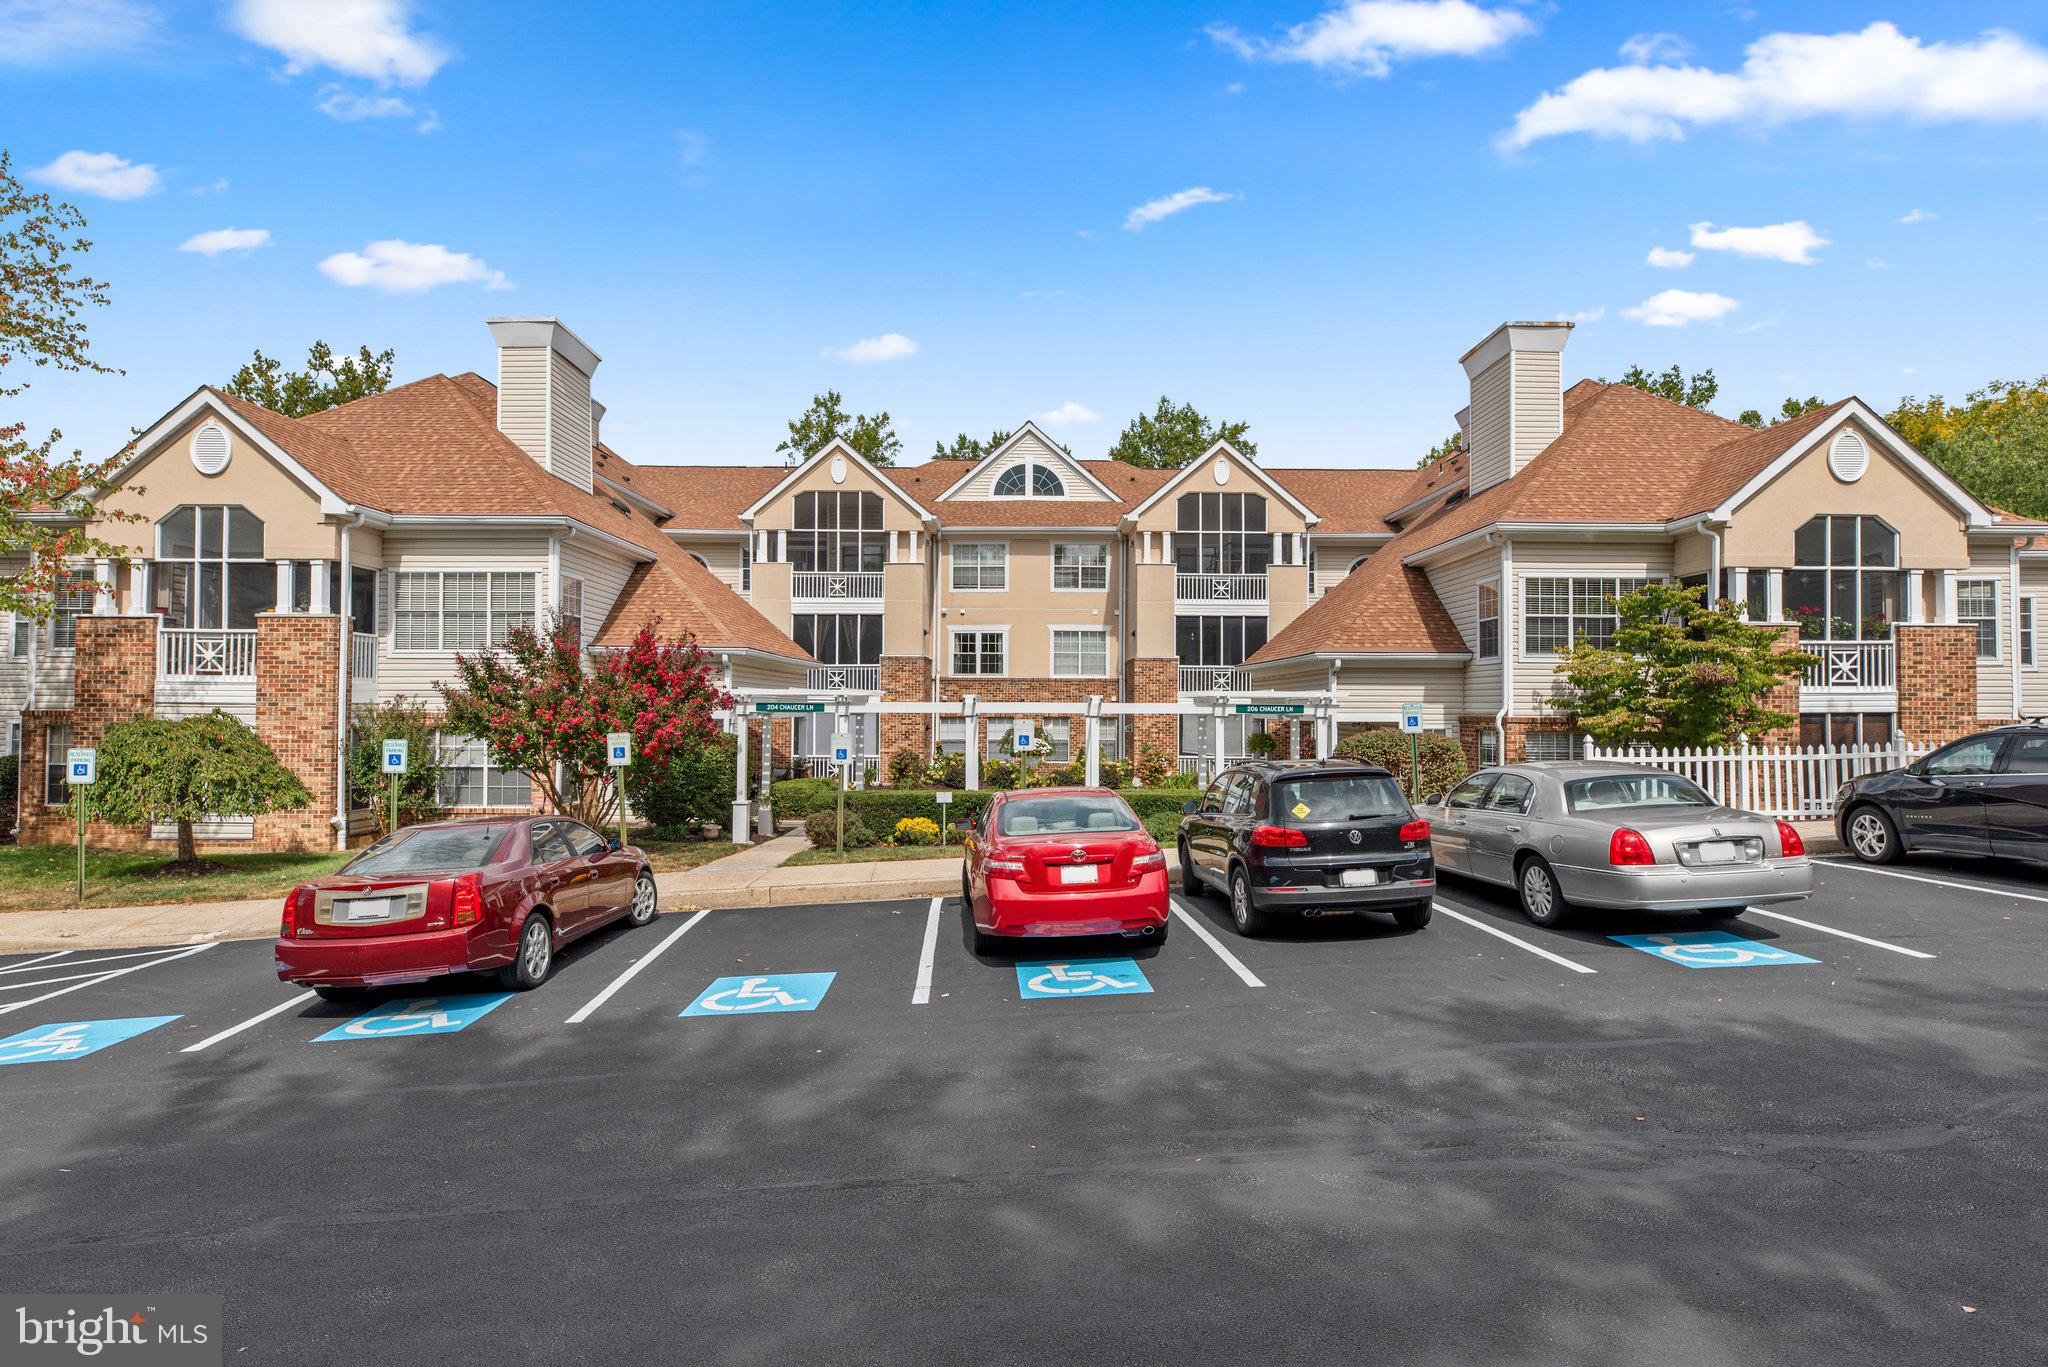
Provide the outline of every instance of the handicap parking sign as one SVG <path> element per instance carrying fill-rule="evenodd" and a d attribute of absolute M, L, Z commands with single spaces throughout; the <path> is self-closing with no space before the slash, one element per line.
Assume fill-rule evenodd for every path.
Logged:
<path fill-rule="evenodd" d="M 1136 963 L 1127 957 L 1082 961 L 1016 964 L 1019 994 L 1024 998 L 1057 998 L 1151 993 L 1153 989 Z"/>
<path fill-rule="evenodd" d="M 1617 942 L 1689 968 L 1709 968 L 1819 963 L 1815 959 L 1720 931 L 1704 931 L 1661 934 L 1618 935 L 1609 937 Z"/>
<path fill-rule="evenodd" d="M 725 977 L 717 978 L 680 1016 L 723 1016 L 812 1011 L 816 1009 L 836 976 L 835 972 Z"/>
<path fill-rule="evenodd" d="M 53 1061 L 71 1061 L 176 1020 L 178 1015 L 72 1022 L 35 1027 L 0 1041 L 0 1065 Z"/>
<path fill-rule="evenodd" d="M 388 1002 L 317 1037 L 314 1042 L 367 1039 L 407 1035 L 424 1035 L 457 1032 L 511 998 L 511 992 L 397 1000 Z"/>

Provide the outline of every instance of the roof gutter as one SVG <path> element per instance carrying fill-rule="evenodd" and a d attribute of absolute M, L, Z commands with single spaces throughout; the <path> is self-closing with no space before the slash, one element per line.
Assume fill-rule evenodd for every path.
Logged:
<path fill-rule="evenodd" d="M 481 515 L 458 517 L 438 515 L 401 514 L 386 516 L 382 525 L 398 530 L 473 530 L 480 526 L 524 528 L 563 536 L 570 540 L 587 539 L 606 545 L 625 554 L 637 563 L 649 563 L 659 558 L 646 548 L 573 518 L 541 515 Z"/>

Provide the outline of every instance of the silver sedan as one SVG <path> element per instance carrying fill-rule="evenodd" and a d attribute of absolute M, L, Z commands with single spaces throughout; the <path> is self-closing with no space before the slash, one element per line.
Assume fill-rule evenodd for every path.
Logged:
<path fill-rule="evenodd" d="M 1426 799 L 1417 812 L 1431 822 L 1433 854 L 1439 870 L 1515 888 L 1525 913 L 1539 925 L 1556 925 L 1574 905 L 1620 909 L 1696 909 L 1717 917 L 1736 914 L 1745 906 L 1806 899 L 1812 892 L 1815 874 L 1798 833 L 1789 823 L 1723 806 L 1685 777 L 1646 766 L 1568 762 L 1497 766 L 1479 770 L 1440 798 Z"/>

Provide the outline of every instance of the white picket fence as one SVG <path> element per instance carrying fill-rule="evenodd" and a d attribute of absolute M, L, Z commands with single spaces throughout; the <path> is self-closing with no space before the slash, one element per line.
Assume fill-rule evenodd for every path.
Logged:
<path fill-rule="evenodd" d="M 1669 770 L 1690 779 L 1719 801 L 1736 808 L 1788 819 L 1825 819 L 1832 814 L 1835 795 L 1843 783 L 1866 774 L 1899 768 L 1934 749 L 1932 745 L 1896 738 L 1892 744 L 1831 747 L 1761 747 L 1744 744 L 1720 749 L 1635 747 L 1601 748 L 1587 741 L 1585 758 L 1641 764 Z"/>

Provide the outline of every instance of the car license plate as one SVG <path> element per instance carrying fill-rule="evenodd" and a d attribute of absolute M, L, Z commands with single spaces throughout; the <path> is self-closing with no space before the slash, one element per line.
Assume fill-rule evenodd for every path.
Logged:
<path fill-rule="evenodd" d="M 392 897 L 353 899 L 336 904 L 336 919 L 343 923 L 359 923 L 383 921 L 396 918 L 405 899 Z"/>
<path fill-rule="evenodd" d="M 1740 857 L 1740 847 L 1736 841 L 1708 841 L 1699 843 L 1695 848 L 1696 861 L 1702 863 L 1721 863 L 1736 862 Z"/>
<path fill-rule="evenodd" d="M 1372 886 L 1377 884 L 1379 880 L 1378 870 L 1371 868 L 1349 868 L 1341 871 L 1340 878 L 1341 885 L 1347 887 Z"/>
<path fill-rule="evenodd" d="M 1068 885 L 1096 883 L 1100 881 L 1100 866 L 1093 864 L 1060 866 L 1060 883 Z"/>

